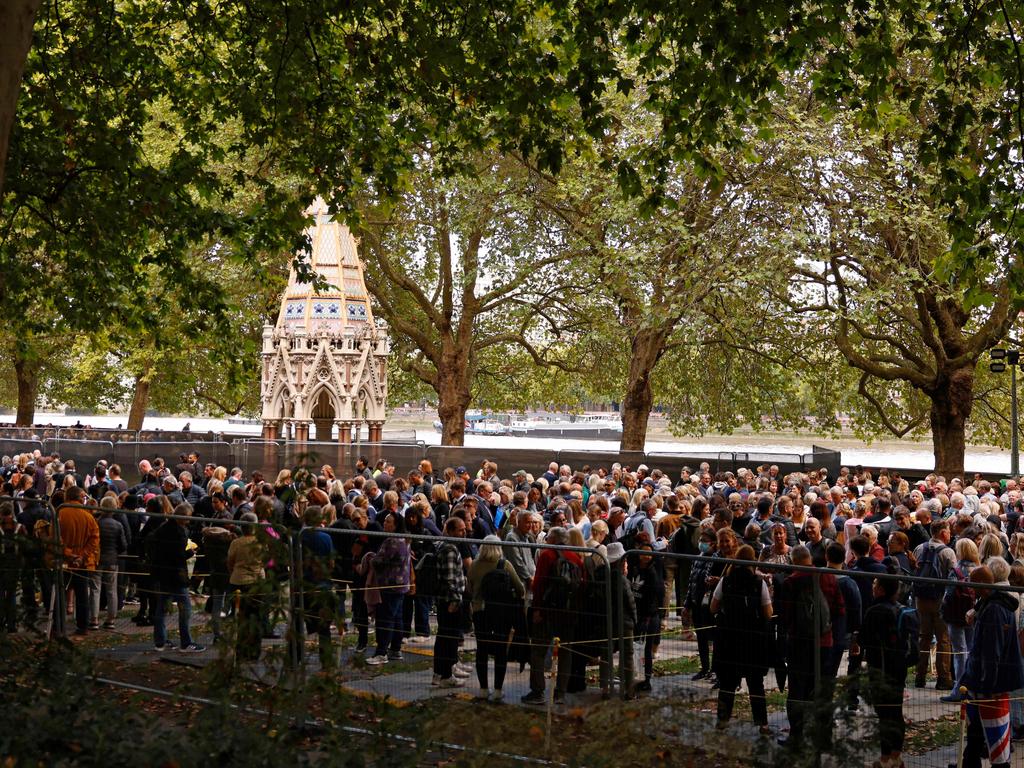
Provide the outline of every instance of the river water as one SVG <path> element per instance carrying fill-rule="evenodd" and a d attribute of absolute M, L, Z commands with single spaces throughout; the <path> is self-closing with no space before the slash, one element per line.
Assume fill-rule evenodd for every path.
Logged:
<path fill-rule="evenodd" d="M 709 453 L 811 453 L 812 438 L 808 437 L 806 444 L 774 443 L 768 438 L 750 437 L 748 442 L 731 440 L 727 443 L 710 439 L 647 441 L 647 451 L 654 453 L 704 454 Z M 866 445 L 841 447 L 843 463 L 848 466 L 861 465 L 876 467 L 931 469 L 934 465 L 930 445 L 908 442 L 895 448 L 890 444 L 876 446 Z M 473 447 L 549 449 L 616 450 L 619 445 L 614 441 L 471 435 L 466 435 L 466 445 Z M 167 417 L 146 417 L 145 429 L 180 430 L 187 423 L 197 436 L 208 431 L 259 436 L 261 429 L 259 425 L 230 423 L 227 419 Z M 992 448 L 972 448 L 968 448 L 965 464 L 969 472 L 1004 474 L 1009 472 L 1010 463 L 1009 451 Z M 93 416 L 81 417 L 52 413 L 37 413 L 36 423 L 69 426 L 79 422 L 95 427 L 110 428 L 123 427 L 127 420 L 125 416 Z M 440 434 L 432 429 L 416 429 L 417 439 L 431 445 L 440 445 Z M 815 444 L 830 448 L 828 440 L 814 439 Z M 12 416 L 0 416 L 0 423 L 13 423 Z"/>

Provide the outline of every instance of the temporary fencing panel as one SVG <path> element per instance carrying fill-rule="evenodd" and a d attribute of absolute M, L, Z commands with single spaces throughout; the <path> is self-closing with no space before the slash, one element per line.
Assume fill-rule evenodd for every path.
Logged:
<path fill-rule="evenodd" d="M 22 439 L 0 439 L 0 451 L 3 455 L 12 457 L 18 454 L 31 453 L 37 450 L 44 451 L 44 443 L 38 440 Z"/>
<path fill-rule="evenodd" d="M 63 459 L 74 459 L 77 469 L 84 472 L 95 466 L 102 459 L 109 463 L 114 462 L 114 443 L 107 441 L 68 439 L 60 437 L 44 440 L 44 452 L 51 454 L 57 453 Z"/>
<path fill-rule="evenodd" d="M 350 458 L 348 464 L 334 465 L 343 467 L 349 472 L 354 471 L 355 462 L 358 457 L 363 456 L 367 459 L 370 466 L 374 466 L 378 461 L 383 460 L 395 465 L 397 474 L 404 475 L 416 468 L 421 460 L 425 457 L 425 445 L 421 443 L 410 443 L 386 442 L 370 443 L 366 442 L 351 444 Z"/>
<path fill-rule="evenodd" d="M 498 464 L 500 477 L 510 477 L 512 473 L 522 469 L 536 477 L 545 471 L 549 463 L 557 460 L 557 453 L 542 449 L 521 449 L 509 448 L 487 449 L 452 446 L 427 446 L 424 457 L 431 462 L 435 476 L 441 477 L 444 469 L 449 467 L 454 468 L 463 466 L 474 476 L 485 458 Z"/>
<path fill-rule="evenodd" d="M 226 467 L 239 466 L 248 474 L 258 470 L 271 479 L 283 468 L 333 466 L 339 477 L 351 474 L 359 457 L 364 455 L 371 466 L 383 459 L 395 465 L 399 474 L 405 475 L 424 459 L 431 460 L 435 474 L 440 474 L 445 468 L 463 466 L 474 475 L 484 460 L 497 462 L 500 476 L 506 477 L 520 469 L 539 477 L 552 461 L 568 465 L 575 471 L 586 466 L 609 469 L 615 462 L 633 469 L 642 464 L 659 469 L 675 480 L 685 465 L 695 472 L 702 462 L 708 462 L 713 473 L 736 470 L 743 467 L 754 471 L 759 466 L 779 465 L 781 475 L 823 467 L 828 468 L 830 479 L 838 476 L 842 454 L 815 446 L 811 454 L 724 452 L 709 454 L 681 454 L 653 452 L 572 450 L 467 447 L 463 446 L 427 446 L 419 442 L 305 442 L 246 439 L 230 443 L 213 441 L 98 441 L 57 437 L 39 441 L 13 439 L 0 442 L 0 450 L 10 454 L 40 449 L 47 453 L 57 452 L 64 458 L 74 458 L 81 468 L 90 468 L 100 459 L 117 462 L 127 472 L 141 460 L 161 456 L 172 468 L 182 453 L 199 452 L 201 463 L 212 463 Z M 904 477 L 913 477 L 924 472 L 901 471 Z"/>

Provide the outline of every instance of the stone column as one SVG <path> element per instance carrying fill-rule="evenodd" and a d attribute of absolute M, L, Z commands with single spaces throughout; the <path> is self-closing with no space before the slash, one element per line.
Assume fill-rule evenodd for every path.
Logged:
<path fill-rule="evenodd" d="M 295 436 L 294 438 L 296 442 L 303 443 L 308 442 L 309 438 L 309 428 L 310 426 L 308 422 L 295 422 Z"/>
<path fill-rule="evenodd" d="M 342 444 L 348 444 L 352 442 L 352 422 L 340 420 L 334 423 L 336 423 L 338 427 L 338 441 Z"/>
<path fill-rule="evenodd" d="M 275 420 L 265 420 L 263 423 L 262 439 L 270 441 L 278 440 L 280 426 L 280 422 Z"/>
<path fill-rule="evenodd" d="M 383 422 L 369 422 L 368 441 L 372 443 L 378 443 L 382 441 L 382 432 Z"/>

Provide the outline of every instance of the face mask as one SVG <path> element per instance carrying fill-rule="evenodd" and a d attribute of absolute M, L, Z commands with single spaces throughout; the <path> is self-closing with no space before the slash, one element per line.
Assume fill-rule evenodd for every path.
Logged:
<path fill-rule="evenodd" d="M 699 542 L 699 548 L 701 553 L 704 554 L 708 553 L 711 549 L 711 544 L 708 542 Z"/>

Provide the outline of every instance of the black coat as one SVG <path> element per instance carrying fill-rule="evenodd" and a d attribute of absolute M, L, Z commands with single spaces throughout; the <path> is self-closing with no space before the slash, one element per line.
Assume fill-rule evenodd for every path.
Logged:
<path fill-rule="evenodd" d="M 157 528 L 147 540 L 147 550 L 150 560 L 151 574 L 164 589 L 180 588 L 188 586 L 187 562 L 192 554 L 186 551 L 187 531 L 175 520 L 167 520 Z"/>
<path fill-rule="evenodd" d="M 763 614 L 761 604 L 763 580 L 748 568 L 735 568 L 730 566 L 722 581 L 722 596 L 716 618 L 716 628 L 714 646 L 714 665 L 717 670 L 728 668 L 736 670 L 741 674 L 766 674 L 771 659 L 768 626 Z"/>

